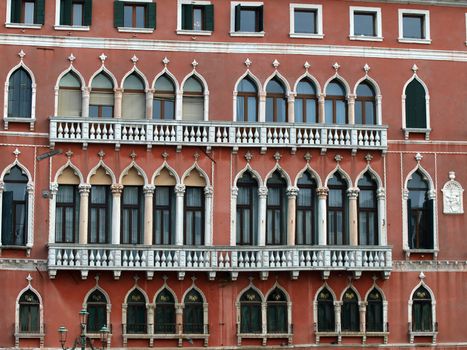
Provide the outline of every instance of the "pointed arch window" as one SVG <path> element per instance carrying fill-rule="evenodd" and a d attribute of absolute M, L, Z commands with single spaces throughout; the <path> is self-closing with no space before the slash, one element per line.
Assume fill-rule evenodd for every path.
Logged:
<path fill-rule="evenodd" d="M 123 85 L 124 93 L 123 91 L 122 110 L 122 118 L 127 119 L 145 119 L 146 113 L 146 104 L 145 85 L 143 80 L 137 73 L 131 73 L 125 80 Z"/>
<path fill-rule="evenodd" d="M 170 291 L 165 288 L 157 295 L 155 305 L 155 334 L 171 334 L 175 333 L 176 329 L 175 304 L 174 297 Z"/>
<path fill-rule="evenodd" d="M 282 333 L 280 334 L 288 333 L 288 314 L 287 297 L 283 291 L 276 287 L 269 295 L 267 299 L 267 333 Z"/>
<path fill-rule="evenodd" d="M 262 333 L 262 298 L 252 287 L 242 294 L 240 301 L 240 333 Z"/>
<path fill-rule="evenodd" d="M 433 324 L 432 301 L 431 296 L 428 290 L 421 285 L 413 294 L 412 299 L 412 331 L 417 332 L 433 332 Z"/>
<path fill-rule="evenodd" d="M 28 178 L 23 172 L 19 166 L 16 165 L 10 169 L 8 174 L 4 176 L 4 188 L 2 196 L 2 245 L 21 246 L 26 245 L 26 238 L 28 218 L 28 195 L 27 188 Z"/>
<path fill-rule="evenodd" d="M 287 110 L 287 101 L 286 90 L 283 83 L 277 78 L 272 78 L 274 79 L 270 80 L 266 88 L 266 122 L 286 122 L 288 117 Z"/>
<path fill-rule="evenodd" d="M 237 245 L 256 245 L 258 241 L 258 184 L 250 172 L 245 172 L 237 182 L 238 193 L 237 200 L 236 228 L 237 236 Z"/>
<path fill-rule="evenodd" d="M 188 121 L 200 121 L 204 120 L 204 90 L 203 85 L 197 77 L 192 76 L 185 81 L 183 88 L 183 106 L 182 119 Z"/>
<path fill-rule="evenodd" d="M 130 294 L 127 299 L 127 312 L 126 329 L 127 333 L 132 334 L 143 334 L 147 333 L 147 319 L 146 300 L 142 292 L 138 289 L 134 289 Z"/>
<path fill-rule="evenodd" d="M 335 331 L 335 320 L 334 303 L 334 299 L 332 294 L 326 287 L 319 292 L 317 299 L 317 328 L 319 332 L 331 332 Z"/>
<path fill-rule="evenodd" d="M 328 182 L 329 193 L 327 200 L 327 217 L 328 245 L 343 245 L 348 244 L 347 209 L 348 208 L 346 195 L 347 185 L 341 174 L 337 171 L 332 178 Z"/>
<path fill-rule="evenodd" d="M 89 117 L 94 118 L 112 118 L 114 113 L 114 85 L 111 78 L 105 73 L 101 72 L 92 80 L 89 107 Z"/>
<path fill-rule="evenodd" d="M 426 93 L 425 89 L 421 83 L 417 79 L 413 79 L 407 86 L 405 92 L 405 106 L 406 128 L 427 128 L 427 120 L 426 116 L 427 112 L 426 107 Z"/>
<path fill-rule="evenodd" d="M 79 216 L 80 196 L 78 186 L 74 185 L 59 185 L 58 191 L 56 197 L 56 203 L 55 228 L 56 236 L 55 241 L 58 243 L 76 243 L 78 238 Z"/>
<path fill-rule="evenodd" d="M 383 298 L 380 292 L 376 288 L 372 288 L 374 289 L 369 293 L 367 297 L 366 316 L 366 332 L 384 332 L 383 309 Z"/>
<path fill-rule="evenodd" d="M 327 124 L 348 124 L 348 115 L 347 111 L 348 107 L 347 105 L 345 89 L 341 83 L 337 79 L 333 79 L 328 85 L 326 89 L 325 108 L 325 119 Z"/>
<path fill-rule="evenodd" d="M 38 297 L 32 290 L 26 290 L 21 296 L 19 300 L 19 331 L 22 333 L 39 333 L 40 329 L 40 302 Z"/>
<path fill-rule="evenodd" d="M 285 245 L 287 241 L 287 232 L 286 228 L 287 218 L 287 208 L 286 191 L 287 185 L 285 181 L 282 177 L 279 171 L 275 171 L 271 177 L 267 182 L 268 191 L 267 200 L 267 210 L 266 221 L 267 225 L 266 228 L 267 232 L 266 243 L 269 245 Z"/>
<path fill-rule="evenodd" d="M 142 188 L 142 186 L 124 186 L 122 196 L 122 204 L 121 209 L 122 213 L 121 217 L 122 241 L 123 244 L 142 244 L 143 242 L 144 198 Z"/>
<path fill-rule="evenodd" d="M 376 197 L 377 185 L 370 173 L 366 172 L 358 182 L 359 193 L 358 202 L 358 217 L 359 239 L 359 245 L 378 245 L 378 219 L 377 196 Z"/>
<path fill-rule="evenodd" d="M 88 313 L 87 322 L 87 326 L 86 330 L 90 333 L 98 333 L 103 326 L 107 324 L 107 300 L 104 294 L 97 289 L 88 296 L 87 302 L 87 307 L 86 309 Z"/>
<path fill-rule="evenodd" d="M 409 249 L 433 249 L 433 238 L 434 226 L 433 222 L 434 204 L 434 199 L 429 198 L 429 186 L 428 182 L 420 171 L 416 171 L 408 182 L 407 189 L 409 190 L 407 203 L 408 223 L 408 229 Z"/>
<path fill-rule="evenodd" d="M 184 299 L 183 322 L 183 333 L 188 334 L 204 334 L 204 313 L 203 298 L 199 292 L 196 289 L 192 288 L 187 294 Z"/>
<path fill-rule="evenodd" d="M 110 243 L 111 215 L 112 199 L 110 187 L 105 185 L 93 185 L 90 190 L 89 213 L 89 228 L 88 235 L 89 233 L 88 242 L 91 243 Z"/>
<path fill-rule="evenodd" d="M 32 106 L 32 80 L 30 75 L 24 68 L 20 67 L 14 72 L 12 74 L 9 79 L 8 90 L 8 118 L 31 118 Z"/>
<path fill-rule="evenodd" d="M 359 303 L 358 298 L 355 292 L 349 287 L 345 292 L 343 296 L 342 304 L 341 317 L 341 327 L 342 331 L 347 332 L 356 332 L 360 331 L 360 326 Z"/>
<path fill-rule="evenodd" d="M 168 74 L 164 74 L 157 79 L 154 88 L 155 88 L 153 104 L 153 119 L 158 120 L 175 120 L 175 86 L 172 80 L 166 75 Z"/>
<path fill-rule="evenodd" d="M 73 117 L 82 115 L 82 99 L 81 82 L 76 73 L 71 71 L 64 75 L 61 79 L 59 83 L 58 104 L 58 109 L 57 114 L 60 116 L 73 116 Z"/>
<path fill-rule="evenodd" d="M 246 77 L 238 84 L 237 101 L 237 114 L 236 121 L 245 122 L 258 122 L 258 90 L 256 85 L 250 77 Z"/>
<path fill-rule="evenodd" d="M 307 170 L 299 180 L 297 184 L 299 189 L 296 204 L 296 245 L 308 245 L 317 244 L 318 240 L 317 239 L 317 202 L 316 195 L 317 185 L 315 180 L 312 176 Z"/>
<path fill-rule="evenodd" d="M 295 100 L 295 122 L 300 123 L 317 123 L 318 121 L 317 113 L 318 107 L 318 102 L 315 84 L 308 79 L 304 78 L 298 83 L 297 88 Z"/>
<path fill-rule="evenodd" d="M 368 82 L 364 81 L 358 85 L 357 90 L 356 89 L 357 94 L 355 102 L 355 124 L 372 125 L 376 125 L 376 101 L 375 92 L 373 86 Z"/>
<path fill-rule="evenodd" d="M 154 244 L 159 245 L 170 245 L 175 243 L 176 209 L 176 205 L 175 190 L 174 186 L 157 186 L 156 190 L 156 194 L 154 198 L 154 218 L 153 222 L 154 228 Z"/>

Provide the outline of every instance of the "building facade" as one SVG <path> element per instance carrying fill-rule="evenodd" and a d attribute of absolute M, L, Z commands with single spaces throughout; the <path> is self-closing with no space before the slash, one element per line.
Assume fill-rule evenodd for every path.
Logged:
<path fill-rule="evenodd" d="M 467 182 L 467 129 L 463 122 L 467 112 L 467 3 L 463 1 L 361 1 L 69 0 L 7 0 L 0 2 L 0 35 L 3 117 L 0 133 L 0 281 L 0 348 L 60 348 L 58 327 L 68 327 L 68 347 L 79 333 L 79 310 L 87 309 L 86 335 L 97 345 L 103 325 L 111 330 L 105 345 L 110 348 L 189 347 L 220 349 L 245 348 L 352 348 L 403 347 L 467 348 L 467 326 L 462 321 L 467 309 L 467 253 L 463 190 Z"/>

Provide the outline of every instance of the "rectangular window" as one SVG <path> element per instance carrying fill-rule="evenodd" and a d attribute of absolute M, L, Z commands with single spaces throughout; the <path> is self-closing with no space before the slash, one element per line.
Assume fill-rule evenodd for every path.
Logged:
<path fill-rule="evenodd" d="M 317 21 L 317 11 L 315 10 L 296 9 L 294 12 L 294 32 L 299 33 L 316 34 L 317 32 L 316 19 Z"/>
<path fill-rule="evenodd" d="M 111 198 L 110 187 L 106 185 L 93 185 L 90 192 L 89 211 L 89 228 L 88 235 L 89 233 L 88 243 L 110 243 L 111 213 Z"/>
<path fill-rule="evenodd" d="M 204 189 L 201 187 L 187 187 L 185 194 L 185 245 L 204 245 Z"/>
<path fill-rule="evenodd" d="M 66 29 L 70 29 L 69 26 L 74 27 L 82 27 L 91 25 L 92 11 L 92 0 L 60 0 L 60 2 L 57 2 L 57 17 L 56 21 L 59 26 L 56 26 L 56 29 L 61 29 L 60 26 L 67 26 Z M 82 30 L 84 28 L 77 28 Z"/>
<path fill-rule="evenodd" d="M 430 32 L 430 28 L 429 11 L 423 10 L 409 10 L 399 9 L 399 42 L 416 43 L 423 43 L 427 44 L 431 43 Z"/>
<path fill-rule="evenodd" d="M 408 14 L 403 16 L 403 38 L 425 39 L 424 26 L 424 16 L 418 15 L 410 15 Z"/>
<path fill-rule="evenodd" d="M 77 241 L 79 220 L 79 197 L 78 186 L 68 185 L 60 185 L 56 197 L 56 209 L 55 228 L 56 236 L 55 241 L 58 243 L 76 243 Z"/>
<path fill-rule="evenodd" d="M 170 186 L 158 186 L 154 198 L 154 218 L 153 220 L 154 244 L 159 245 L 168 245 L 175 244 L 175 194 L 174 187 Z"/>
<path fill-rule="evenodd" d="M 23 23 L 28 24 L 34 24 L 35 5 L 35 1 L 25 1 L 24 4 L 24 14 Z"/>
<path fill-rule="evenodd" d="M 84 3 L 80 1 L 77 1 L 72 3 L 72 23 L 70 23 L 74 26 L 83 26 L 84 22 Z"/>
<path fill-rule="evenodd" d="M 375 13 L 367 12 L 354 12 L 354 35 L 369 36 L 376 36 L 376 17 Z"/>
<path fill-rule="evenodd" d="M 214 31 L 214 6 L 209 3 L 205 4 L 204 2 L 194 2 L 190 1 L 190 3 L 184 4 L 181 5 L 181 26 L 178 27 L 182 30 L 193 31 Z"/>
<path fill-rule="evenodd" d="M 124 5 L 124 27 L 140 28 L 144 28 L 145 26 L 145 6 L 143 5 L 136 5 L 130 4 L 132 5 Z"/>
<path fill-rule="evenodd" d="M 121 221 L 122 243 L 125 244 L 143 244 L 143 225 L 144 205 L 144 201 L 142 187 L 138 186 L 125 186 L 122 193 L 121 216 Z"/>
<path fill-rule="evenodd" d="M 120 30 L 118 31 L 131 31 L 131 29 L 141 32 L 151 32 L 156 26 L 156 4 L 149 1 L 143 1 L 135 2 L 116 0 L 114 3 L 114 26 Z M 151 29 L 148 31 L 143 29 Z"/>
<path fill-rule="evenodd" d="M 240 3 L 236 2 L 232 2 L 231 5 L 232 6 L 231 11 L 232 11 L 231 18 L 231 34 L 247 35 L 251 34 L 256 35 L 263 35 L 263 4 L 255 2 L 244 2 Z"/>
<path fill-rule="evenodd" d="M 322 5 L 306 4 L 290 4 L 290 37 L 305 38 L 323 38 L 322 15 Z"/>
<path fill-rule="evenodd" d="M 353 40 L 382 41 L 382 29 L 381 10 L 380 8 L 364 7 L 350 7 L 350 30 L 349 39 Z"/>

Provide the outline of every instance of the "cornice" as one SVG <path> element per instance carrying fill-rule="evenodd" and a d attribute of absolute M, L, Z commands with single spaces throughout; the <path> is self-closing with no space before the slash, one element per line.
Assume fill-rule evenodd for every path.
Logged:
<path fill-rule="evenodd" d="M 408 5 L 412 4 L 421 5 L 443 6 L 458 7 L 467 7 L 467 1 L 463 0 L 415 0 L 411 1 L 403 0 L 361 0 L 363 1 L 357 0 L 353 0 L 351 1 L 360 2 L 383 3 L 392 3 Z"/>

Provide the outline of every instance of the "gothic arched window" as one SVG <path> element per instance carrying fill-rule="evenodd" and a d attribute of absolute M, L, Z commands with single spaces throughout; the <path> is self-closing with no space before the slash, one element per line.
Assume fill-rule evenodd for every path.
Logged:
<path fill-rule="evenodd" d="M 421 285 L 412 295 L 412 331 L 417 332 L 429 332 L 433 331 L 433 322 L 432 303 L 432 299 L 430 294 L 428 290 Z"/>
<path fill-rule="evenodd" d="M 143 333 L 143 334 L 147 332 L 147 319 L 146 300 L 142 292 L 138 289 L 134 289 L 129 295 L 127 299 L 127 314 L 126 327 L 127 333 Z"/>
<path fill-rule="evenodd" d="M 237 114 L 236 121 L 245 122 L 258 122 L 258 93 L 256 85 L 250 77 L 246 77 L 238 84 L 237 101 L 237 107 L 236 105 Z"/>
<path fill-rule="evenodd" d="M 366 318 L 366 332 L 384 332 L 383 315 L 383 298 L 380 292 L 375 288 L 367 295 Z"/>
<path fill-rule="evenodd" d="M 103 326 L 107 325 L 107 300 L 104 294 L 97 289 L 91 293 L 86 302 L 88 315 L 87 320 L 87 326 L 86 330 L 90 333 L 98 333 Z"/>
<path fill-rule="evenodd" d="M 21 296 L 19 300 L 19 331 L 23 333 L 39 333 L 40 329 L 40 302 L 38 297 L 32 290 L 26 290 Z"/>
<path fill-rule="evenodd" d="M 23 68 L 18 68 L 15 72 L 10 75 L 8 86 L 8 118 L 31 118 L 32 106 L 32 80 L 30 74 Z"/>
<path fill-rule="evenodd" d="M 203 298 L 199 292 L 196 289 L 192 288 L 187 294 L 184 299 L 183 322 L 183 333 L 188 334 L 204 334 L 204 313 Z"/>
<path fill-rule="evenodd" d="M 298 181 L 298 187 L 299 189 L 296 204 L 296 245 L 308 245 L 317 244 L 317 208 L 316 191 L 317 187 L 315 179 L 312 176 L 309 171 L 306 171 Z"/>
<path fill-rule="evenodd" d="M 252 287 L 242 294 L 240 301 L 240 333 L 262 333 L 262 298 Z"/>
<path fill-rule="evenodd" d="M 275 288 L 269 295 L 267 299 L 267 333 L 281 333 L 283 334 L 288 332 L 288 313 L 287 298 L 284 292 L 280 288 Z"/>
<path fill-rule="evenodd" d="M 358 200 L 358 218 L 359 240 L 359 245 L 378 245 L 378 212 L 376 190 L 377 192 L 377 184 L 372 178 L 370 173 L 366 172 L 358 182 L 359 193 Z"/>
<path fill-rule="evenodd" d="M 283 83 L 277 78 L 272 78 L 274 79 L 270 80 L 266 88 L 266 122 L 286 122 L 288 117 L 287 114 L 287 101 L 286 90 Z"/>
<path fill-rule="evenodd" d="M 360 326 L 359 303 L 358 298 L 356 294 L 353 289 L 349 288 L 345 291 L 343 296 L 341 312 L 341 327 L 342 331 L 355 332 L 360 331 Z"/>
<path fill-rule="evenodd" d="M 157 295 L 155 303 L 155 334 L 172 334 L 176 332 L 175 302 L 174 296 L 172 294 L 167 288 L 165 288 Z"/>
<path fill-rule="evenodd" d="M 258 186 L 257 182 L 250 172 L 245 172 L 237 182 L 238 194 L 237 198 L 236 211 L 237 209 L 236 223 L 237 245 L 256 245 L 258 239 L 257 235 L 258 229 Z"/>
<path fill-rule="evenodd" d="M 297 86 L 297 94 L 295 98 L 295 122 L 300 123 L 318 123 L 318 102 L 316 88 L 314 83 L 309 80 L 310 79 L 305 78 L 300 81 Z"/>
<path fill-rule="evenodd" d="M 335 331 L 335 320 L 334 303 L 334 299 L 332 294 L 327 288 L 323 288 L 319 293 L 317 297 L 317 328 L 319 332 L 330 332 Z"/>

